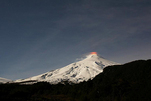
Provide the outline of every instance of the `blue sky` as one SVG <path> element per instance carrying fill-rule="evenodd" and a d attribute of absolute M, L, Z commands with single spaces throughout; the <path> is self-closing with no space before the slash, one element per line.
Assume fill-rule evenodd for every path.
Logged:
<path fill-rule="evenodd" d="M 102 56 L 109 60 L 111 60 L 120 63 L 124 63 L 140 59 L 151 59 L 151 45 L 150 47 L 151 39 L 151 0 L 84 0 L 19 0 L 1 0 L 0 3 L 0 67 L 0 77 L 2 77 L 14 80 L 19 79 L 37 75 L 54 69 L 60 68 L 69 64 L 76 61 L 77 58 L 79 58 L 85 54 L 94 51 L 98 52 Z"/>

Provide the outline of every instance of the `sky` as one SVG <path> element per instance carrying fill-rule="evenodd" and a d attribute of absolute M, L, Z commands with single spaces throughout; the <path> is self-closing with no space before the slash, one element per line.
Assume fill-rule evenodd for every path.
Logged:
<path fill-rule="evenodd" d="M 24 78 L 26 78 L 37 75 L 56 69 L 63 67 L 75 61 L 79 58 L 88 53 L 94 51 L 98 53 L 103 57 L 109 60 L 120 63 L 125 63 L 136 60 L 143 59 L 151 59 L 151 0 L 0 0 L 0 77 L 6 78 L 14 80 Z"/>

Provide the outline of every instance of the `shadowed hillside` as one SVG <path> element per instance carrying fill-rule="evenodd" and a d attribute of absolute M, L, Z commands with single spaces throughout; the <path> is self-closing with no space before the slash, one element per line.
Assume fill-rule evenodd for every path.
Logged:
<path fill-rule="evenodd" d="M 119 65 L 106 67 L 102 73 L 97 76 L 92 80 L 78 84 L 73 84 L 69 85 L 68 82 L 64 82 L 65 85 L 61 84 L 53 85 L 50 84 L 45 82 L 41 82 L 31 85 L 10 84 L 1 84 L 0 87 L 0 100 L 3 101 L 9 100 L 12 101 L 150 101 L 151 99 L 150 93 L 151 89 L 151 60 L 140 60 L 132 62 L 123 65 Z"/>

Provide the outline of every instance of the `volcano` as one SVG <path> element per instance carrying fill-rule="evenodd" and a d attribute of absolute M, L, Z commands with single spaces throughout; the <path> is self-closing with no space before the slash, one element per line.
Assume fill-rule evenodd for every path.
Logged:
<path fill-rule="evenodd" d="M 92 80 L 95 76 L 104 71 L 103 70 L 103 69 L 108 66 L 112 65 L 116 65 L 119 64 L 105 59 L 101 57 L 96 53 L 92 53 L 91 51 L 91 54 L 87 55 L 83 60 L 73 63 L 70 64 L 62 68 L 47 72 L 43 74 L 36 76 L 31 77 L 26 79 L 21 79 L 14 81 L 17 82 L 25 82 L 23 83 L 31 82 L 29 83 L 38 82 L 50 82 L 51 84 L 55 84 L 66 81 L 74 83 L 79 83 L 84 81 L 88 81 L 90 79 Z"/>

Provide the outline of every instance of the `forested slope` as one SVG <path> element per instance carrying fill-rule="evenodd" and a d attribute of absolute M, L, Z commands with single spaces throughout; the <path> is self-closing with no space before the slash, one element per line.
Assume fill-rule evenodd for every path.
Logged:
<path fill-rule="evenodd" d="M 110 66 L 105 68 L 103 72 L 97 76 L 92 80 L 78 84 L 68 84 L 68 82 L 64 82 L 64 84 L 62 84 L 52 85 L 46 82 L 41 82 L 31 85 L 10 84 L 1 84 L 0 87 L 0 100 L 3 101 L 8 101 L 6 100 L 15 101 L 150 101 L 151 99 L 150 93 L 151 89 L 151 60 L 137 60 L 139 61 L 135 61 L 122 65 Z"/>

